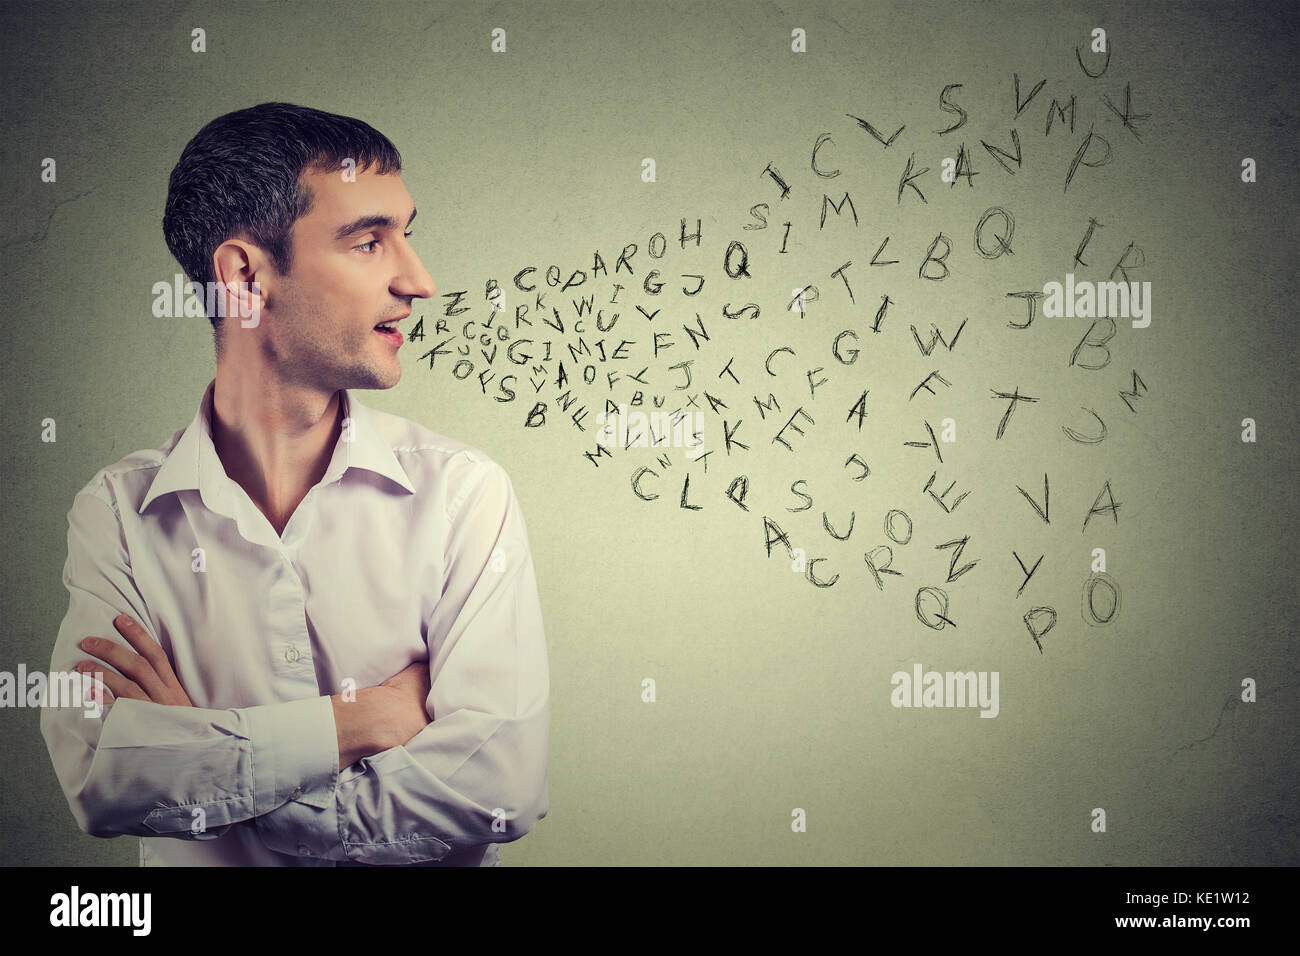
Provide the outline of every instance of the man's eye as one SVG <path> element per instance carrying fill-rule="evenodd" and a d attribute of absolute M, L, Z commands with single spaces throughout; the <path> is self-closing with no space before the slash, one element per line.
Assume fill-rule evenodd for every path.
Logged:
<path fill-rule="evenodd" d="M 380 240 L 371 240 L 371 241 L 361 244 L 354 248 L 365 250 L 368 253 L 373 251 L 365 247 L 376 245 Z M 410 238 L 414 234 L 411 232 L 407 232 L 403 234 L 406 238 Z"/>

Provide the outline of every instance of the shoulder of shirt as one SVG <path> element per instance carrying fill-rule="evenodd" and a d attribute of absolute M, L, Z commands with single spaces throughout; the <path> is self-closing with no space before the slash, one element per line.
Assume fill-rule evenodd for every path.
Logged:
<path fill-rule="evenodd" d="M 421 488 L 430 486 L 430 478 L 439 472 L 445 480 L 447 515 L 453 518 L 469 494 L 487 483 L 495 483 L 513 491 L 509 477 L 503 466 L 480 448 L 434 431 L 412 420 L 367 406 L 367 410 L 419 493 Z"/>
<path fill-rule="evenodd" d="M 130 487 L 138 488 L 141 501 L 157 471 L 186 430 L 182 427 L 174 432 L 160 447 L 134 451 L 111 464 L 100 468 L 77 493 L 77 498 L 86 495 L 97 498 L 110 507 L 120 521 L 119 493 Z"/>
<path fill-rule="evenodd" d="M 465 465 L 468 471 L 485 473 L 505 469 L 480 448 L 454 438 L 436 432 L 410 419 L 367 406 L 366 410 L 385 441 L 404 466 L 410 461 L 417 468 L 450 466 L 452 464 Z"/>

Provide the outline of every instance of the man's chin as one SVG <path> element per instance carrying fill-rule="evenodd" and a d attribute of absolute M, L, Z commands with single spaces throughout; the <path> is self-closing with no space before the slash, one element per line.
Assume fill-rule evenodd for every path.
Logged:
<path fill-rule="evenodd" d="M 399 365 L 395 365 L 392 369 L 377 369 L 353 370 L 351 374 L 340 375 L 341 384 L 337 387 L 355 390 L 386 390 L 394 388 L 401 381 L 401 369 Z"/>

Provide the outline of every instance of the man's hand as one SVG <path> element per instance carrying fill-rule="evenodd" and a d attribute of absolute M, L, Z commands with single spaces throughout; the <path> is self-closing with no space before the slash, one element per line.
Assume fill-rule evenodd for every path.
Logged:
<path fill-rule="evenodd" d="M 376 721 L 376 730 L 382 735 L 388 735 L 390 747 L 403 746 L 427 726 L 433 717 L 426 708 L 426 701 L 431 689 L 430 673 L 427 660 L 420 660 L 413 663 L 397 674 L 382 682 L 375 690 L 387 690 L 386 694 L 377 695 L 380 703 Z"/>
<path fill-rule="evenodd" d="M 352 701 L 345 701 L 340 694 L 332 697 L 339 747 L 339 764 L 342 769 L 360 759 L 407 743 L 432 721 L 425 704 L 431 685 L 427 660 L 418 660 L 379 685 L 360 689 Z"/>
<path fill-rule="evenodd" d="M 105 687 L 104 706 L 111 705 L 117 696 L 169 705 L 193 707 L 192 703 L 176 676 L 161 646 L 137 623 L 127 615 L 120 615 L 113 623 L 138 654 L 107 639 L 92 637 L 85 638 L 78 646 L 85 652 L 113 666 L 119 673 L 104 670 L 103 665 L 93 661 L 81 661 L 76 669 L 84 675 L 100 673 Z"/>

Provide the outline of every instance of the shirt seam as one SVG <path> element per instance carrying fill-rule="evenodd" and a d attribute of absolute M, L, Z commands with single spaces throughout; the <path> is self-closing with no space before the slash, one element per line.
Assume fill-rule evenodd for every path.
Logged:
<path fill-rule="evenodd" d="M 502 717 L 492 731 L 485 736 L 475 747 L 455 768 L 446 774 L 445 780 L 450 786 L 450 782 L 461 769 L 485 746 L 495 737 L 506 723 L 516 718 Z"/>
<path fill-rule="evenodd" d="M 362 848 L 397 847 L 434 840 L 451 850 L 451 845 L 435 835 L 430 835 L 391 841 L 359 842 L 344 842 L 343 847 L 348 848 Z"/>
<path fill-rule="evenodd" d="M 244 798 L 237 796 L 210 800 L 203 800 L 189 801 L 173 805 L 153 807 L 146 816 L 146 820 L 160 813 L 166 813 L 199 807 L 215 806 L 228 803 L 241 802 Z"/>
<path fill-rule="evenodd" d="M 469 482 L 465 482 L 460 492 L 448 510 L 448 519 L 449 523 L 454 523 L 457 518 L 462 507 L 472 491 L 477 490 L 481 485 L 481 483 Z M 467 456 L 472 463 L 479 464 L 487 464 L 487 462 L 480 462 L 467 454 Z"/>
<path fill-rule="evenodd" d="M 112 498 L 98 493 L 97 487 L 89 487 L 78 492 L 77 496 L 85 495 L 96 500 L 110 508 L 120 527 L 121 523 L 121 516 L 118 508 Z M 102 479 L 97 485 L 105 485 Z"/>
<path fill-rule="evenodd" d="M 118 478 L 138 471 L 150 469 L 160 469 L 164 461 L 151 462 L 131 467 L 126 467 L 112 470 L 111 466 L 100 471 L 97 478 L 93 478 L 86 488 L 83 488 L 81 493 L 95 493 L 95 489 L 102 487 L 107 488 L 109 478 Z"/>

